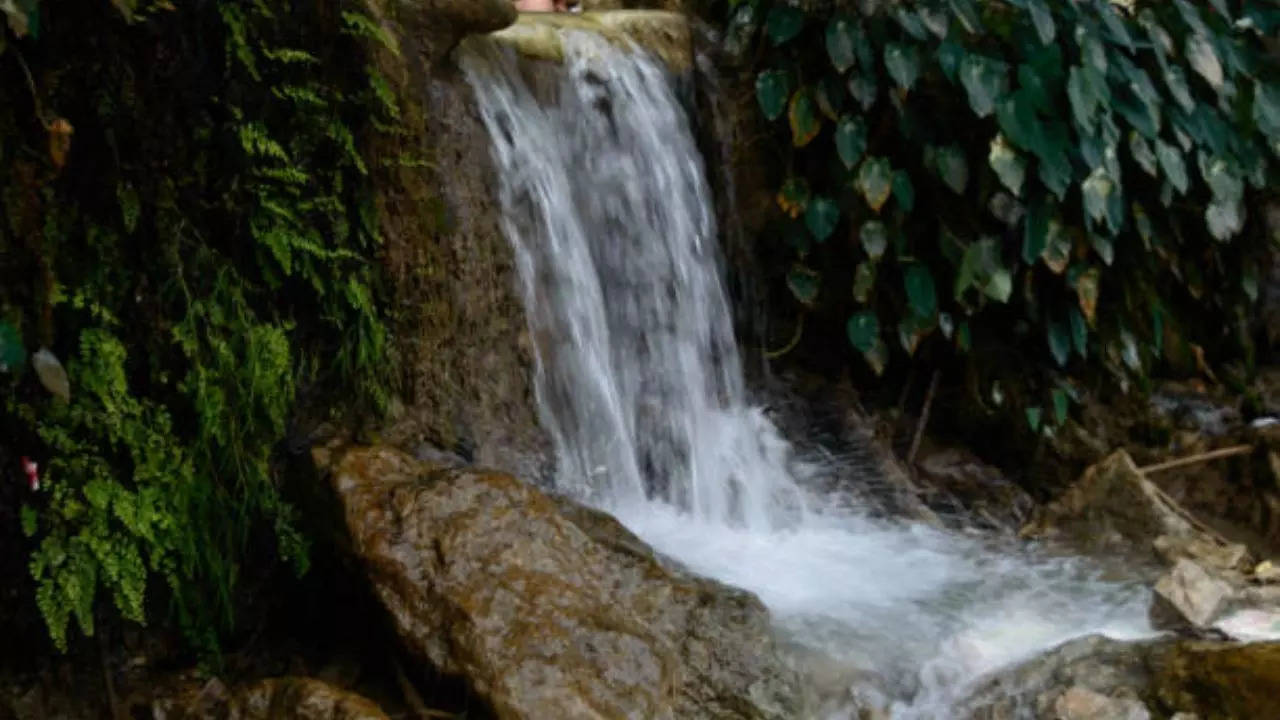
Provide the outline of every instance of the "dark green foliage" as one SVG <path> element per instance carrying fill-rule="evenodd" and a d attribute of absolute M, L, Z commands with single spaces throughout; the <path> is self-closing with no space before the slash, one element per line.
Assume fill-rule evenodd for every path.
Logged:
<path fill-rule="evenodd" d="M 800 186 L 812 216 L 813 198 L 828 198 L 841 215 L 834 222 L 806 223 L 814 242 L 787 240 L 805 269 L 824 275 L 824 314 L 845 317 L 848 340 L 878 375 L 891 355 L 913 356 L 924 344 L 962 354 L 1010 347 L 1034 362 L 1021 370 L 1039 391 L 1015 402 L 1034 429 L 1061 424 L 1067 396 L 1051 391 L 1058 367 L 1078 378 L 1101 372 L 1125 388 L 1144 381 L 1156 366 L 1173 356 L 1253 357 L 1250 333 L 1223 333 L 1257 298 L 1257 269 L 1268 253 L 1267 229 L 1255 209 L 1275 195 L 1280 147 L 1280 68 L 1263 43 L 1280 29 L 1280 10 L 1265 0 L 1225 0 L 1211 8 L 1181 0 L 1124 8 L 1104 0 L 1075 2 L 935 0 L 817 6 L 801 23 L 790 5 L 770 0 L 731 1 L 737 41 L 744 44 L 755 28 L 761 105 L 768 120 L 778 120 L 789 92 L 793 115 L 777 137 L 791 149 L 779 205 L 795 217 Z M 794 112 L 809 88 L 844 84 L 851 99 L 835 116 Z M 835 292 L 833 278 L 852 283 L 851 292 Z M 821 242 L 846 235 L 848 243 Z"/>
<path fill-rule="evenodd" d="M 312 412 L 379 413 L 386 401 L 389 377 L 383 293 L 367 163 L 357 148 L 361 133 L 393 131 L 398 109 L 385 81 L 361 61 L 363 42 L 391 43 L 380 25 L 340 3 L 274 3 L 240 0 L 180 4 L 122 2 L 66 5 L 48 0 L 0 0 L 9 31 L 0 30 L 0 216 L 0 273 L 0 382 L 10 395 L 0 416 L 1 442 L 30 442 L 17 451 L 41 459 L 44 489 L 29 494 L 21 523 L 34 544 L 31 564 L 39 606 L 57 646 L 65 648 L 70 620 L 91 635 L 97 598 L 108 593 L 124 618 L 144 623 L 151 604 L 168 597 L 180 626 L 198 650 L 213 651 L 233 625 L 244 579 L 286 561 L 297 574 L 307 569 L 307 544 L 295 512 L 279 491 L 282 440 L 301 403 Z M 72 401 L 54 400 L 11 357 L 23 345 L 67 357 Z M 60 157 L 53 144 L 60 122 L 74 128 L 69 154 Z"/>

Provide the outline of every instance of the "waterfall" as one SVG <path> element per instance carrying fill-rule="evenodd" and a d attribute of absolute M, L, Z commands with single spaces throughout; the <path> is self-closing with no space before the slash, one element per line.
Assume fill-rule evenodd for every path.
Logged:
<path fill-rule="evenodd" d="M 980 675 L 1083 633 L 1102 632 L 1117 636 L 1146 635 L 1147 590 L 1138 583 L 1103 580 L 1100 568 L 1082 560 L 1042 557 L 1012 543 L 872 517 L 836 498 L 818 495 L 806 478 L 816 465 L 799 454 L 760 410 L 749 404 L 724 284 L 710 194 L 698 149 L 667 69 L 642 51 L 624 50 L 587 31 L 561 30 L 562 62 L 522 60 L 513 49 L 488 38 L 469 38 L 458 54 L 491 137 L 505 232 L 514 250 L 536 359 L 535 384 L 541 421 L 554 442 L 557 489 L 610 511 L 657 550 L 704 574 L 757 593 L 773 613 L 784 639 L 824 665 L 814 675 L 845 677 L 828 716 L 845 718 L 870 695 L 900 718 L 942 718 Z"/>
<path fill-rule="evenodd" d="M 530 84 L 515 54 L 483 39 L 473 40 L 462 58 L 493 140 L 505 231 L 514 246 L 531 333 L 537 349 L 536 388 L 542 423 L 551 435 L 558 459 L 558 488 L 610 508 L 657 500 L 709 521 L 764 530 L 794 523 L 803 510 L 799 491 L 788 470 L 791 449 L 762 414 L 748 404 L 723 278 L 710 192 L 688 119 L 674 94 L 666 68 L 646 55 L 622 51 L 596 34 L 563 32 L 564 66 L 547 89 Z"/>

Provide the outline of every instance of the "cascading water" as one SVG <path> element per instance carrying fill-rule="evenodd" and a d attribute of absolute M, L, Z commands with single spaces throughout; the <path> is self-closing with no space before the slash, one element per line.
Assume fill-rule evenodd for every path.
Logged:
<path fill-rule="evenodd" d="M 975 677 L 1081 633 L 1146 634 L 1145 590 L 1100 580 L 1097 569 L 1082 561 L 1039 559 L 976 537 L 866 517 L 836 498 L 816 496 L 807 489 L 816 472 L 851 471 L 806 463 L 759 409 L 749 405 L 721 276 L 716 231 L 703 165 L 668 70 L 641 50 L 622 50 L 591 32 L 560 31 L 564 65 L 550 73 L 529 67 L 514 51 L 484 37 L 468 40 L 459 55 L 492 138 L 506 233 L 515 251 L 530 328 L 537 352 L 536 385 L 541 420 L 555 443 L 558 488 L 612 512 L 656 549 L 711 577 L 755 591 L 772 610 L 785 640 L 843 672 L 851 688 L 875 687 L 899 717 L 942 718 Z M 832 717 L 847 717 L 848 708 L 828 706 Z"/>

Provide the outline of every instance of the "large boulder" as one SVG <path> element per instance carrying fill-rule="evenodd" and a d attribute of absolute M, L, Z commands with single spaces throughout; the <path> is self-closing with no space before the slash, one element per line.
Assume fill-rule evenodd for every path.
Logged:
<path fill-rule="evenodd" d="M 431 467 L 389 447 L 349 448 L 332 464 L 332 480 L 342 505 L 355 554 L 363 560 L 374 588 L 407 645 L 444 672 L 462 675 L 500 718 L 793 718 L 803 715 L 798 680 L 775 650 L 767 612 L 755 596 L 663 566 L 643 543 L 606 515 L 550 497 L 509 475 L 478 470 Z"/>
<path fill-rule="evenodd" d="M 1191 555 L 1200 558 L 1235 558 L 1237 562 L 1248 562 L 1245 550 L 1224 541 L 1172 499 L 1142 473 L 1127 453 L 1121 449 L 1085 471 L 1078 481 L 1055 500 L 1040 510 L 1033 521 L 1023 528 L 1023 536 L 1063 541 L 1087 552 L 1102 553 L 1129 552 L 1148 559 L 1171 562 L 1182 556 Z"/>
<path fill-rule="evenodd" d="M 957 716 L 974 720 L 1079 720 L 1157 717 L 1194 717 L 1200 720 L 1232 720 L 1275 717 L 1275 699 L 1280 692 L 1280 643 L 1243 644 L 1181 640 L 1169 638 L 1130 642 L 1091 636 L 1074 640 L 1016 666 L 1000 671 L 985 680 L 957 709 Z"/>

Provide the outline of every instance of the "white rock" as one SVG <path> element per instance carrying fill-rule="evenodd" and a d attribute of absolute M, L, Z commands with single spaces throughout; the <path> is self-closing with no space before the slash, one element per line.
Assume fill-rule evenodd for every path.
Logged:
<path fill-rule="evenodd" d="M 1169 605 L 1191 625 L 1199 629 L 1207 628 L 1222 612 L 1234 593 L 1234 589 L 1226 582 L 1211 575 L 1198 564 L 1188 559 L 1183 558 L 1178 560 L 1172 569 L 1159 579 L 1155 587 L 1158 602 L 1162 600 Z"/>

